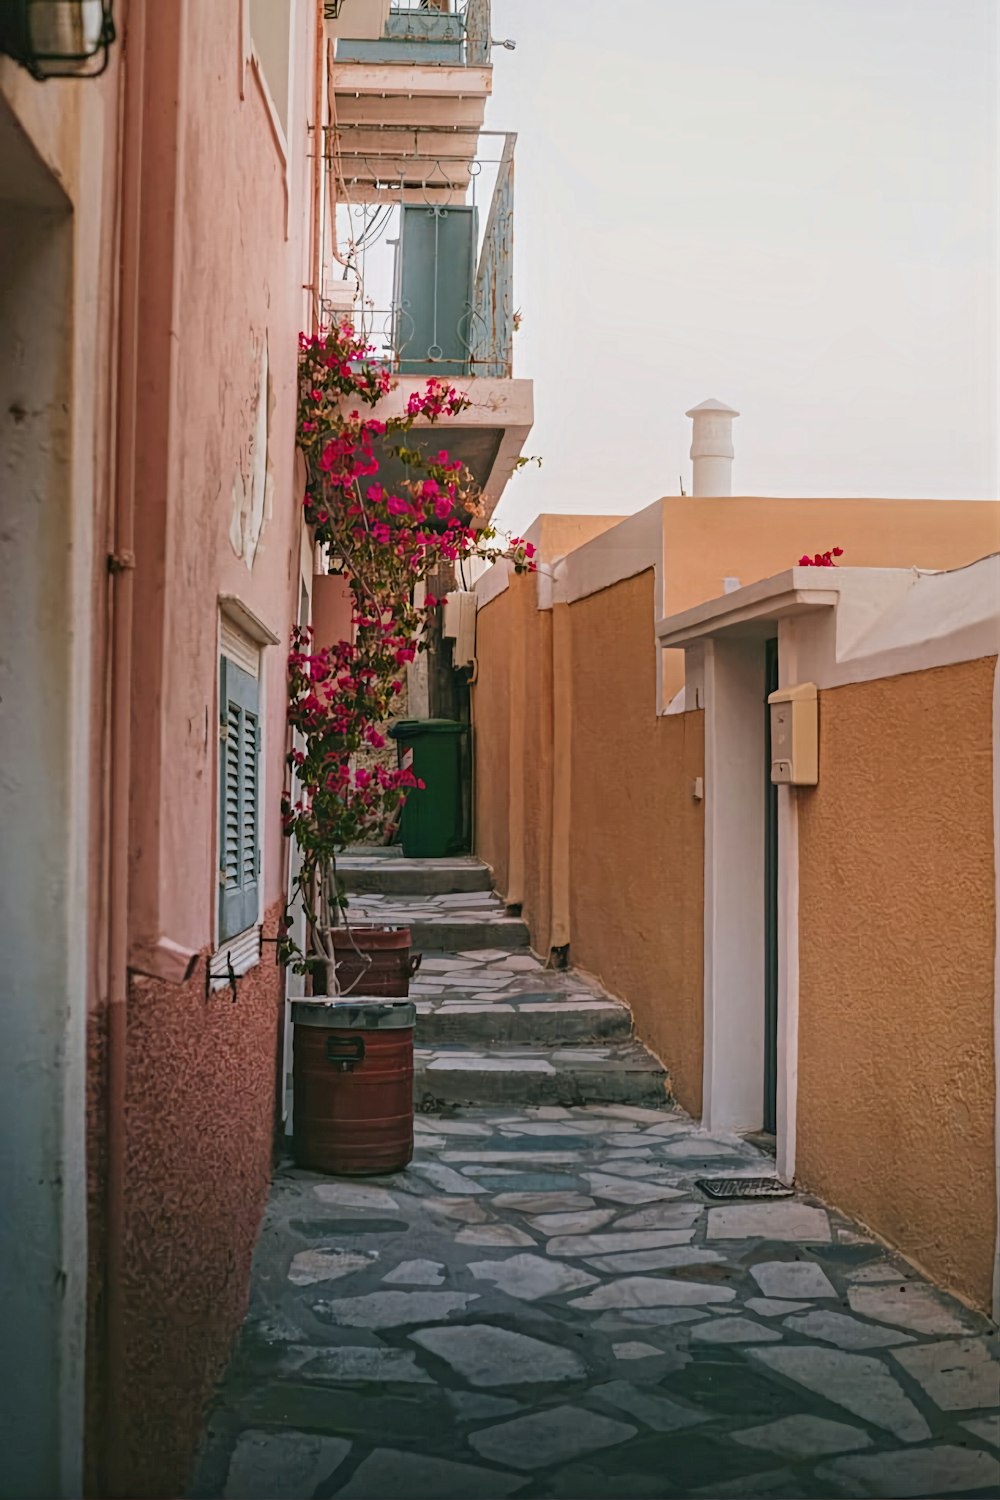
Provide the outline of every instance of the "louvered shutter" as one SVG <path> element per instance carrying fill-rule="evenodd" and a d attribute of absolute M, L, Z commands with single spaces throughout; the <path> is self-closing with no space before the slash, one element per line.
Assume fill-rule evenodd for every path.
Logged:
<path fill-rule="evenodd" d="M 258 783 L 259 753 L 258 680 L 225 656 L 220 661 L 220 896 L 219 933 L 221 942 L 243 932 L 257 922 L 259 914 L 260 833 Z"/>

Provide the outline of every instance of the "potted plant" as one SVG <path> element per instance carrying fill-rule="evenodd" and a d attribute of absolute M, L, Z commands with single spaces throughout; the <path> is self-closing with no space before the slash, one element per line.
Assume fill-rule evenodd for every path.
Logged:
<path fill-rule="evenodd" d="M 314 993 L 405 995 L 413 965 L 409 930 L 348 923 L 346 890 L 337 870 L 337 856 L 345 847 L 385 833 L 395 822 L 408 791 L 423 788 L 410 769 L 360 764 L 359 755 L 384 748 L 382 728 L 402 690 L 406 667 L 425 646 L 424 624 L 437 599 L 415 603 L 415 589 L 440 567 L 474 554 L 491 561 L 508 556 L 518 572 L 534 570 L 533 548 L 519 538 L 500 540 L 492 527 L 473 524 L 482 510 L 471 474 L 443 448 L 432 454 L 406 447 L 405 436 L 416 422 L 435 424 L 461 412 L 470 402 L 452 386 L 433 378 L 410 397 L 403 414 L 383 420 L 368 414 L 391 388 L 389 372 L 369 359 L 370 349 L 347 322 L 300 340 L 300 383 L 297 439 L 306 463 L 305 515 L 334 572 L 343 574 L 352 595 L 351 639 L 315 649 L 310 628 L 296 628 L 289 657 L 289 721 L 296 737 L 287 759 L 294 781 L 282 801 L 283 831 L 297 843 L 301 864 L 294 884 L 305 915 L 305 949 L 293 942 L 291 913 L 285 911 L 279 952 L 284 961 L 313 975 Z M 392 493 L 379 482 L 380 454 L 405 462 L 407 477 Z"/>

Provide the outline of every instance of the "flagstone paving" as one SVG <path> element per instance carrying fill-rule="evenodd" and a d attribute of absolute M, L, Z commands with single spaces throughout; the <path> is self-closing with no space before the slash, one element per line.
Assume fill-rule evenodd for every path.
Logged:
<path fill-rule="evenodd" d="M 256 1256 L 250 1312 L 215 1407 L 192 1496 L 284 1500 L 502 1500 L 636 1500 L 690 1496 L 996 1496 L 1000 1480 L 997 1345 L 986 1324 L 927 1284 L 847 1221 L 805 1197 L 711 1207 L 693 1185 L 697 1176 L 767 1172 L 771 1164 L 740 1138 L 708 1136 L 678 1112 L 612 1104 L 454 1110 L 418 1116 L 416 1158 L 407 1171 L 366 1183 L 326 1179 L 285 1165 L 278 1171 Z"/>

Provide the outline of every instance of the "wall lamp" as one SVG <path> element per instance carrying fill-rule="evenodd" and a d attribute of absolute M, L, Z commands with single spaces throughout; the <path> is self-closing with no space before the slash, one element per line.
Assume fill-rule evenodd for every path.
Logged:
<path fill-rule="evenodd" d="M 108 65 L 110 47 L 116 36 L 112 12 L 113 0 L 2 0 L 0 7 L 0 51 L 12 57 L 40 81 L 54 77 L 80 78 L 100 76 Z"/>

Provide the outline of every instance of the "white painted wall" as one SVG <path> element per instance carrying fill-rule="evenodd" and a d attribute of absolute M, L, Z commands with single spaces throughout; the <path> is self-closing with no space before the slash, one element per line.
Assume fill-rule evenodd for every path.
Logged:
<path fill-rule="evenodd" d="M 703 661 L 705 708 L 705 846 L 704 1053 L 703 1122 L 710 1130 L 752 1130 L 761 1128 L 763 1116 L 765 1005 L 764 867 L 765 785 L 764 699 L 766 681 L 764 639 L 705 641 Z"/>
<path fill-rule="evenodd" d="M 87 797 L 90 690 L 89 591 L 93 502 L 90 468 L 74 483 L 73 225 L 68 206 L 37 158 L 26 156 L 19 201 L 0 201 L 0 624 L 0 944 L 3 984 L 0 1030 L 0 1359 L 6 1375 L 0 1414 L 0 1496 L 78 1496 L 81 1492 L 86 1256 L 85 1160 L 84 1156 L 87 942 Z"/>

